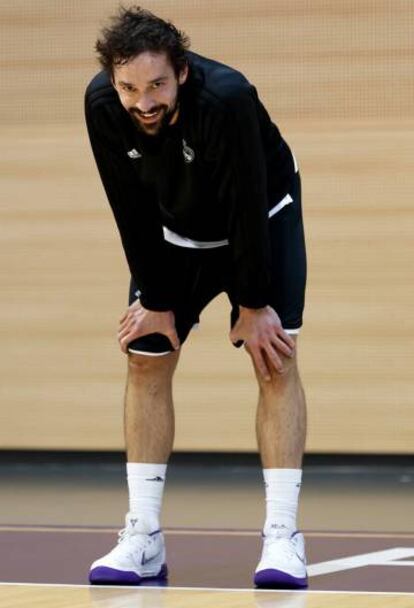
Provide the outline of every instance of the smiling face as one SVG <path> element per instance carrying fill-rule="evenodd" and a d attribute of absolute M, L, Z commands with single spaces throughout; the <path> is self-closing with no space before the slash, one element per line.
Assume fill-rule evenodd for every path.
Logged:
<path fill-rule="evenodd" d="M 188 74 L 187 66 L 177 77 L 166 53 L 158 53 L 146 51 L 122 65 L 115 65 L 113 71 L 113 84 L 119 96 L 121 104 L 129 112 L 138 128 L 148 135 L 157 135 L 163 127 L 176 121 L 178 114 L 178 96 L 179 86 L 186 81 Z"/>

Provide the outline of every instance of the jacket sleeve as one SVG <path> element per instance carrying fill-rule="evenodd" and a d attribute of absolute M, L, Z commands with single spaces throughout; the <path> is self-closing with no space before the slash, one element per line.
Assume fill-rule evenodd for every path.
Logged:
<path fill-rule="evenodd" d="M 231 163 L 232 195 L 229 218 L 229 241 L 233 266 L 233 277 L 237 299 L 240 305 L 250 308 L 260 308 L 269 304 L 270 279 L 270 249 L 268 219 L 267 181 L 266 162 L 260 130 L 259 119 L 257 113 L 256 93 L 254 87 L 246 87 L 241 93 L 231 98 L 229 104 L 228 127 L 226 134 L 229 139 L 227 159 Z"/>
<path fill-rule="evenodd" d="M 92 111 L 85 100 L 85 113 L 87 128 L 92 149 L 99 173 L 110 205 L 115 218 L 130 271 L 141 292 L 140 299 L 145 308 L 157 311 L 164 311 L 172 309 L 172 294 L 169 283 L 169 273 L 166 266 L 165 242 L 163 236 L 158 204 L 155 198 L 140 182 L 139 178 L 125 152 L 117 151 L 106 135 L 107 127 L 102 125 L 102 118 L 98 111 Z"/>

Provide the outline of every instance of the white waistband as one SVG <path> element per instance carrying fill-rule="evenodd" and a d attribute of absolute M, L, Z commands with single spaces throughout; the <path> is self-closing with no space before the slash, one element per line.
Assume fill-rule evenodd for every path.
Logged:
<path fill-rule="evenodd" d="M 221 240 L 217 241 L 199 241 L 184 237 L 170 230 L 165 226 L 163 227 L 164 239 L 167 241 L 175 245 L 188 248 L 203 249 L 208 249 L 220 247 L 228 245 L 229 243 L 228 239 Z"/>
<path fill-rule="evenodd" d="M 216 241 L 201 241 L 195 240 L 182 236 L 163 226 L 164 239 L 173 244 L 181 247 L 199 249 L 208 249 L 226 246 L 230 243 L 227 239 Z M 288 193 L 282 200 L 269 210 L 268 217 L 270 218 L 277 213 L 287 205 L 293 202 L 293 198 Z M 296 166 L 296 159 L 295 164 Z"/>

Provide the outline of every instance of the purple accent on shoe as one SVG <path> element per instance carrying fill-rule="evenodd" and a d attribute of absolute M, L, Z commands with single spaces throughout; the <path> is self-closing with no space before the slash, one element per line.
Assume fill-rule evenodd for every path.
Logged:
<path fill-rule="evenodd" d="M 254 577 L 254 582 L 257 587 L 266 588 L 276 588 L 287 589 L 306 588 L 308 585 L 308 581 L 307 577 L 303 578 L 298 578 L 276 569 L 265 569 L 256 573 Z"/>
<path fill-rule="evenodd" d="M 167 578 L 168 574 L 168 569 L 166 564 L 163 564 L 159 573 L 156 575 L 149 577 L 141 577 L 134 572 L 128 571 L 123 571 L 103 566 L 99 566 L 90 571 L 89 576 L 89 582 L 92 584 L 110 585 L 114 584 L 125 585 L 139 585 L 141 582 L 150 580 Z"/>

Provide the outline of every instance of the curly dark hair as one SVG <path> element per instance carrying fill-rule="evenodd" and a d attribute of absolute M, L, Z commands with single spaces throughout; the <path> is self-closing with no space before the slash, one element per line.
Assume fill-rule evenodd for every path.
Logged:
<path fill-rule="evenodd" d="M 101 37 L 96 41 L 95 49 L 98 54 L 98 59 L 101 66 L 112 74 L 114 66 L 126 63 L 131 59 L 146 51 L 159 52 L 166 52 L 177 77 L 187 63 L 186 51 L 190 46 L 190 41 L 184 32 L 179 31 L 173 24 L 158 17 L 149 11 L 138 6 L 127 8 L 120 6 L 117 14 L 111 18 L 111 23 L 109 27 L 104 27 L 101 32 Z"/>

